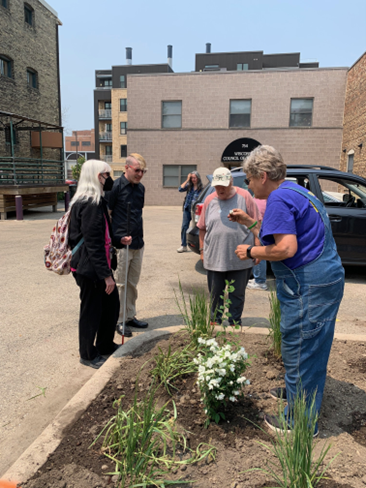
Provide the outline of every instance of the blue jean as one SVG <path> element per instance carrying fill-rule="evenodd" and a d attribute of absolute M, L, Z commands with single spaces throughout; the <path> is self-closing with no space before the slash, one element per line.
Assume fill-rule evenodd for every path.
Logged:
<path fill-rule="evenodd" d="M 186 247 L 187 245 L 187 240 L 186 235 L 191 219 L 191 214 L 190 210 L 186 209 L 184 209 L 183 212 L 183 218 L 181 234 L 181 242 L 182 246 Z"/>
<path fill-rule="evenodd" d="M 288 402 L 285 413 L 292 407 L 294 398 L 299 390 L 305 393 L 309 407 L 314 393 L 315 395 L 315 413 L 319 416 L 326 378 L 327 365 L 333 340 L 336 318 L 343 295 L 344 287 L 344 272 L 332 233 L 330 222 L 324 207 L 317 198 L 303 189 L 296 191 L 309 199 L 323 220 L 324 226 L 324 245 L 321 254 L 313 261 L 295 269 L 290 269 L 281 262 L 272 262 L 271 266 L 276 278 L 277 296 L 280 302 L 281 314 L 282 354 L 285 370 L 286 395 Z M 309 417 L 313 413 L 308 409 Z"/>
<path fill-rule="evenodd" d="M 265 284 L 266 282 L 266 276 L 267 262 L 263 259 L 258 265 L 254 266 L 252 271 L 256 283 L 261 284 Z"/>

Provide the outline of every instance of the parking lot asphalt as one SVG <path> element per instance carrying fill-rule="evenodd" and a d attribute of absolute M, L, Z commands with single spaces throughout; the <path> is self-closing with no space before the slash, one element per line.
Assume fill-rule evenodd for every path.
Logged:
<path fill-rule="evenodd" d="M 0 221 L 0 319 L 0 351 L 1 369 L 0 392 L 0 476 L 8 468 L 42 431 L 64 406 L 96 371 L 79 364 L 78 345 L 78 316 L 79 304 L 78 289 L 72 276 L 58 276 L 45 270 L 43 263 L 43 247 L 48 241 L 54 223 L 62 214 L 62 210 L 54 214 L 46 208 L 25 213 L 25 221 L 17 222 L 14 215 L 6 221 Z M 146 207 L 144 211 L 145 249 L 141 279 L 138 287 L 137 318 L 147 320 L 150 325 L 148 330 L 183 324 L 175 301 L 174 290 L 178 291 L 179 279 L 185 293 L 190 293 L 194 289 L 207 289 L 205 272 L 197 255 L 191 252 L 179 254 L 175 251 L 180 246 L 181 207 Z M 347 268 L 345 294 L 337 320 L 336 331 L 341 333 L 366 334 L 366 269 Z M 268 292 L 248 290 L 242 324 L 266 327 L 269 309 Z M 116 335 L 115 341 L 120 341 L 120 337 Z"/>

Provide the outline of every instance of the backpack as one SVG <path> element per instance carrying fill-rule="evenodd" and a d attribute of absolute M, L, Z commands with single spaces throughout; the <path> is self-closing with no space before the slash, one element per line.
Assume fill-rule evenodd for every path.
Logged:
<path fill-rule="evenodd" d="M 74 255 L 84 241 L 83 237 L 73 249 L 72 251 L 69 247 L 68 241 L 69 233 L 69 226 L 71 214 L 71 208 L 56 222 L 56 224 L 51 234 L 49 243 L 44 248 L 44 261 L 46 268 L 60 275 L 66 275 L 70 273 L 70 265 L 72 256 Z"/>

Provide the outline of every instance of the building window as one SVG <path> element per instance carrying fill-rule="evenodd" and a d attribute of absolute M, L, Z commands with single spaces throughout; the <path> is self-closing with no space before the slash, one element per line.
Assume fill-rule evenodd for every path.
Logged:
<path fill-rule="evenodd" d="M 82 146 L 91 146 L 91 142 L 89 141 L 82 141 Z"/>
<path fill-rule="evenodd" d="M 1 55 L 0 56 L 0 75 L 10 78 L 13 78 L 13 63 L 11 59 L 5 56 Z"/>
<path fill-rule="evenodd" d="M 38 88 L 38 79 L 37 72 L 34 70 L 30 68 L 28 68 L 27 71 L 27 83 L 29 87 L 34 88 Z"/>
<path fill-rule="evenodd" d="M 250 127 L 251 109 L 251 100 L 230 100 L 230 112 L 229 127 L 231 128 L 246 127 Z"/>
<path fill-rule="evenodd" d="M 120 122 L 120 134 L 123 135 L 127 134 L 127 122 Z"/>
<path fill-rule="evenodd" d="M 107 78 L 103 80 L 103 86 L 106 87 L 111 87 L 112 85 L 112 78 Z"/>
<path fill-rule="evenodd" d="M 120 111 L 122 112 L 126 112 L 127 110 L 127 99 L 123 98 L 125 99 L 120 99 Z"/>
<path fill-rule="evenodd" d="M 247 70 L 249 69 L 249 65 L 246 63 L 238 63 L 237 66 L 237 70 L 240 71 Z"/>
<path fill-rule="evenodd" d="M 310 99 L 291 99 L 290 120 L 290 127 L 310 127 L 312 124 L 313 99 L 309 98 Z"/>
<path fill-rule="evenodd" d="M 185 182 L 189 173 L 196 171 L 197 167 L 196 165 L 163 165 L 163 187 L 171 187 L 178 188 L 181 184 Z"/>
<path fill-rule="evenodd" d="M 182 128 L 182 101 L 162 101 L 162 128 L 169 128 L 167 129 L 176 128 Z"/>
<path fill-rule="evenodd" d="M 110 111 L 111 107 L 111 102 L 105 102 L 104 104 L 104 108 L 107 110 L 108 108 Z"/>
<path fill-rule="evenodd" d="M 347 168 L 347 172 L 352 173 L 353 173 L 354 158 L 354 154 L 352 153 L 353 154 L 348 154 Z"/>
<path fill-rule="evenodd" d="M 127 145 L 122 145 L 120 146 L 121 150 L 121 158 L 123 158 L 127 157 Z"/>
<path fill-rule="evenodd" d="M 116 178 L 121 177 L 123 175 L 123 171 L 113 170 L 113 176 Z"/>
<path fill-rule="evenodd" d="M 71 141 L 71 146 L 76 146 L 74 147 L 79 146 L 79 141 Z"/>
<path fill-rule="evenodd" d="M 120 88 L 126 88 L 126 76 L 124 75 L 120 75 Z"/>
<path fill-rule="evenodd" d="M 107 123 L 106 125 L 105 123 L 105 131 L 108 132 L 112 132 L 112 125 L 111 123 Z"/>
<path fill-rule="evenodd" d="M 106 145 L 105 148 L 105 153 L 106 155 L 110 155 L 111 157 L 112 153 L 112 146 L 110 145 Z"/>
<path fill-rule="evenodd" d="M 33 8 L 29 5 L 28 4 L 24 4 L 24 7 L 25 21 L 28 25 L 33 26 L 34 24 L 34 12 Z"/>
<path fill-rule="evenodd" d="M 4 8 L 8 9 L 9 7 L 8 0 L 1 0 L 1 4 Z"/>
<path fill-rule="evenodd" d="M 8 126 L 5 126 L 5 141 L 7 144 L 11 144 L 11 136 L 10 125 L 6 125 Z M 13 144 L 17 144 L 19 143 L 19 139 L 17 131 L 15 127 L 13 125 L 12 130 L 13 128 L 12 132 Z"/>

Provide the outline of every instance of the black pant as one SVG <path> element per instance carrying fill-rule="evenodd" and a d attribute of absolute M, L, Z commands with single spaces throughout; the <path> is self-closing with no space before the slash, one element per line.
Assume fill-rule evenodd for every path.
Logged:
<path fill-rule="evenodd" d="M 119 313 L 119 298 L 116 286 L 109 296 L 105 291 L 105 280 L 94 281 L 76 273 L 72 273 L 80 289 L 80 298 L 81 302 L 80 307 L 79 330 L 79 346 L 80 358 L 88 360 L 92 360 L 99 354 L 109 354 L 113 352 L 113 340 Z M 93 345 L 96 337 L 96 346 Z"/>
<path fill-rule="evenodd" d="M 222 316 L 222 312 L 219 308 L 223 303 L 221 296 L 223 296 L 225 287 L 226 285 L 225 280 L 229 281 L 234 280 L 233 286 L 235 289 L 228 297 L 231 302 L 229 309 L 230 316 L 229 317 L 229 323 L 231 324 L 235 323 L 241 325 L 241 316 L 243 312 L 245 299 L 245 291 L 251 274 L 252 268 L 247 268 L 249 269 L 221 272 L 207 270 L 207 276 L 208 286 L 212 302 L 211 313 L 212 319 L 215 317 L 216 322 L 221 323 Z"/>

